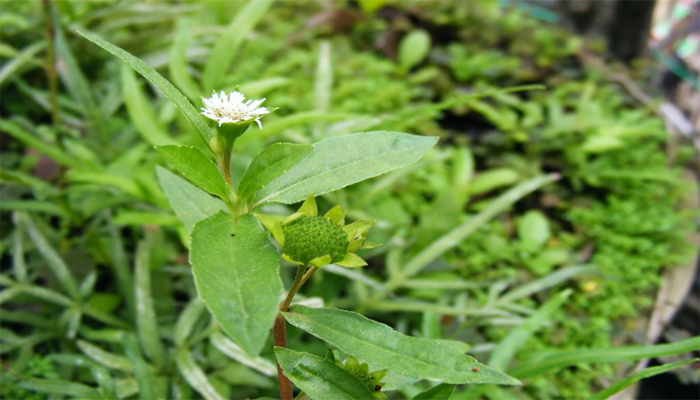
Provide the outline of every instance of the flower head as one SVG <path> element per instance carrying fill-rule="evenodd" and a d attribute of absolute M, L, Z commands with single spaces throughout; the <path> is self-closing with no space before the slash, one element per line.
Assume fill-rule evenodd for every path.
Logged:
<path fill-rule="evenodd" d="M 250 100 L 246 101 L 244 95 L 237 91 L 233 91 L 227 96 L 223 90 L 218 95 L 215 91 L 210 98 L 202 98 L 206 107 L 201 108 L 203 115 L 218 122 L 219 126 L 225 123 L 236 123 L 254 120 L 262 130 L 260 120 L 261 117 L 270 113 L 269 109 L 260 106 L 266 98 L 258 100 Z"/>
<path fill-rule="evenodd" d="M 374 398 L 379 400 L 386 399 L 388 396 L 380 391 L 386 385 L 382 380 L 389 371 L 385 369 L 376 371 L 370 373 L 368 364 L 359 362 L 356 357 L 348 356 L 344 363 L 335 358 L 333 351 L 329 350 L 326 355 L 326 359 L 334 363 L 354 376 L 364 384 L 373 394 Z"/>
<path fill-rule="evenodd" d="M 360 250 L 379 246 L 379 244 L 366 242 L 367 233 L 375 221 L 358 221 L 345 226 L 344 218 L 345 214 L 339 205 L 335 207 L 319 218 L 316 202 L 311 194 L 297 212 L 282 220 L 263 215 L 256 215 L 261 222 L 273 235 L 283 248 L 283 258 L 289 262 L 318 267 L 332 263 L 350 268 L 363 266 L 367 265 L 365 261 L 354 253 Z"/>

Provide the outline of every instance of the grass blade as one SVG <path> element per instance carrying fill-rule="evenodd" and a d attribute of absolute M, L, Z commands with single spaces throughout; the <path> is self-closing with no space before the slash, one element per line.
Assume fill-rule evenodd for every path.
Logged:
<path fill-rule="evenodd" d="M 147 240 L 143 240 L 137 243 L 135 269 L 135 295 L 137 307 L 136 312 L 136 322 L 139 341 L 146 354 L 156 365 L 161 366 L 165 365 L 165 357 L 162 343 L 159 336 L 158 324 L 155 312 L 153 298 L 151 292 L 151 277 L 150 273 L 151 265 L 151 243 Z"/>
<path fill-rule="evenodd" d="M 81 298 L 77 283 L 64 261 L 59 255 L 51 246 L 43 235 L 39 231 L 29 216 L 24 213 L 19 212 L 15 214 L 15 220 L 27 234 L 34 244 L 39 252 L 46 261 L 48 266 L 71 297 L 77 299 Z"/>
<path fill-rule="evenodd" d="M 193 126 L 208 147 L 212 136 L 212 131 L 204 118 L 182 93 L 150 66 L 143 61 L 122 49 L 96 36 L 77 31 L 84 37 L 120 59 L 147 79 L 159 89 L 167 98 L 171 100 Z"/>
<path fill-rule="evenodd" d="M 636 372 L 628 377 L 622 379 L 615 382 L 603 390 L 596 393 L 587 399 L 590 400 L 603 400 L 608 399 L 613 395 L 620 392 L 640 380 L 657 375 L 697 362 L 699 359 L 695 358 L 690 360 L 685 360 L 653 367 L 649 367 Z"/>
<path fill-rule="evenodd" d="M 47 144 L 14 122 L 0 119 L 0 130 L 7 133 L 16 139 L 22 142 L 29 147 L 34 148 L 60 164 L 79 170 L 85 167 L 83 164 L 74 157 L 66 153 L 54 144 Z"/>
<path fill-rule="evenodd" d="M 545 323 L 550 320 L 551 315 L 561 307 L 561 306 L 571 294 L 571 290 L 565 290 L 549 300 L 542 306 L 522 324 L 509 333 L 507 337 L 496 347 L 489 360 L 488 365 L 496 370 L 505 371 L 508 367 L 518 349 Z"/>
<path fill-rule="evenodd" d="M 192 79 L 187 67 L 186 51 L 189 34 L 189 26 L 184 20 L 180 20 L 178 23 L 174 41 L 170 51 L 170 58 L 168 66 L 170 76 L 173 81 L 184 93 L 189 99 L 196 102 L 201 101 L 199 96 L 201 95 L 202 91 L 197 83 Z"/>
<path fill-rule="evenodd" d="M 277 372 L 274 364 L 267 360 L 261 357 L 250 357 L 236 344 L 220 332 L 216 332 L 210 336 L 210 341 L 213 346 L 226 355 L 235 360 L 268 376 L 275 376 Z"/>
<path fill-rule="evenodd" d="M 203 370 L 197 364 L 191 354 L 186 348 L 183 348 L 178 352 L 176 361 L 178 369 L 190 385 L 202 395 L 206 400 L 224 400 L 224 397 L 219 394 L 209 381 Z"/>
<path fill-rule="evenodd" d="M 126 355 L 133 368 L 134 375 L 138 383 L 140 399 L 157 399 L 155 392 L 153 378 L 148 366 L 148 365 L 142 357 L 138 344 L 132 334 L 124 333 L 123 336 L 123 343 Z"/>
<path fill-rule="evenodd" d="M 79 349 L 87 356 L 94 361 L 108 368 L 128 372 L 133 372 L 133 366 L 130 360 L 125 357 L 108 352 L 84 340 L 78 340 L 76 343 Z"/>
<path fill-rule="evenodd" d="M 153 103 L 141 89 L 134 72 L 128 65 L 124 64 L 121 67 L 122 92 L 127 110 L 130 118 L 137 130 L 146 141 L 152 145 L 162 145 L 175 143 L 156 118 L 156 114 L 151 103 Z"/>
<path fill-rule="evenodd" d="M 218 89 L 219 85 L 223 82 L 223 78 L 231 64 L 245 38 L 253 28 L 258 21 L 265 13 L 272 3 L 272 0 L 256 0 L 248 3 L 236 16 L 231 22 L 225 31 L 220 35 L 215 44 L 205 67 L 203 77 L 203 85 L 206 93 Z"/>
<path fill-rule="evenodd" d="M 434 242 L 407 263 L 402 273 L 403 279 L 411 277 L 419 272 L 431 262 L 459 243 L 472 233 L 496 216 L 510 207 L 516 202 L 534 191 L 547 184 L 559 179 L 559 174 L 552 174 L 534 178 L 520 184 L 504 193 L 491 202 L 488 207 L 477 215 L 458 227 L 449 232 Z M 395 287 L 395 283 L 391 285 Z"/>
<path fill-rule="evenodd" d="M 615 348 L 588 349 L 550 352 L 539 355 L 509 370 L 509 373 L 521 379 L 539 375 L 548 371 L 582 363 L 632 361 L 649 358 L 674 355 L 700 350 L 700 336 L 673 343 L 650 346 L 631 346 Z"/>
<path fill-rule="evenodd" d="M 48 380 L 31 378 L 19 383 L 19 386 L 25 389 L 56 395 L 61 395 L 72 396 L 84 399 L 101 399 L 105 398 L 99 391 L 89 386 L 73 382 L 61 380 Z"/>

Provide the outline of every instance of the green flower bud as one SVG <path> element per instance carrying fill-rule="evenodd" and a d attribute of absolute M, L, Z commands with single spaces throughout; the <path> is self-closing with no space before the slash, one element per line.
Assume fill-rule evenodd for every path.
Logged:
<path fill-rule="evenodd" d="M 285 254 L 295 261 L 306 264 L 315 259 L 321 257 L 328 255 L 331 257 L 331 262 L 340 262 L 346 255 L 349 242 L 348 237 L 344 230 L 337 225 L 326 218 L 314 216 L 303 216 L 282 227 L 285 239 L 283 250 Z"/>

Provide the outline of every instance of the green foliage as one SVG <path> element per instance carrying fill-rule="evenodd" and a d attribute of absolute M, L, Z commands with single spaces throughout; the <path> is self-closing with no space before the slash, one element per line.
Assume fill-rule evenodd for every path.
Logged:
<path fill-rule="evenodd" d="M 402 375 L 419 379 L 433 379 L 455 384 L 474 383 L 494 383 L 512 385 L 519 385 L 518 381 L 489 368 L 470 357 L 432 340 L 428 339 L 410 337 L 397 332 L 388 326 L 368 319 L 356 313 L 334 309 L 316 309 L 300 306 L 296 306 L 283 315 L 290 323 L 336 346 L 343 351 L 386 369 L 401 371 Z M 478 370 L 472 371 L 475 366 Z"/>
<path fill-rule="evenodd" d="M 663 268 L 686 262 L 692 212 L 680 208 L 687 184 L 677 167 L 689 159 L 682 147 L 674 164 L 664 151 L 667 134 L 662 120 L 633 101 L 623 87 L 608 82 L 604 72 L 581 66 L 581 39 L 492 2 L 361 1 L 358 9 L 282 2 L 131 3 L 107 2 L 49 2 L 51 12 L 43 15 L 42 2 L 3 2 L 0 22 L 3 147 L 0 152 L 0 270 L 3 371 L 0 383 L 0 398 L 239 398 L 277 397 L 275 354 L 296 385 L 310 398 L 339 397 L 441 398 L 454 397 L 586 398 L 601 389 L 600 382 L 620 380 L 594 396 L 602 398 L 639 379 L 682 366 L 682 361 L 629 374 L 636 359 L 696 351 L 697 339 L 650 347 L 629 346 L 638 340 L 640 322 L 650 311 Z M 289 275 L 286 264 L 254 266 L 249 241 L 278 254 L 251 212 L 277 219 L 313 192 L 321 210 L 341 203 L 348 221 L 377 221 L 368 239 L 386 245 L 359 251 L 369 265 L 359 270 L 328 264 L 311 277 L 294 301 L 330 309 L 305 309 L 311 314 L 343 309 L 359 311 L 388 325 L 361 320 L 402 343 L 411 335 L 480 370 L 462 370 L 460 377 L 486 375 L 492 371 L 462 353 L 468 352 L 497 370 L 522 379 L 524 386 L 434 384 L 400 375 L 408 362 L 386 362 L 386 355 L 354 343 L 348 357 L 343 367 L 315 356 L 328 350 L 324 342 L 289 328 L 289 347 L 299 351 L 273 349 L 266 337 Z M 198 112 L 200 96 L 237 87 L 250 98 L 264 98 L 279 110 L 238 140 L 229 184 L 204 152 L 216 131 Z M 252 269 L 266 271 L 267 284 L 236 299 L 227 276 Z M 55 49 L 58 94 L 52 93 L 47 49 Z M 361 381 L 388 367 L 381 392 Z M 265 316 L 245 318 L 246 304 L 264 301 Z M 542 92 L 504 86 L 534 83 L 547 85 Z M 216 231 L 220 240 L 209 243 L 201 227 Z M 52 44 L 45 34 L 47 20 L 57 28 Z M 191 273 L 216 290 L 198 290 Z M 75 27 L 122 62 L 75 33 Z M 231 236 L 234 216 L 242 230 Z M 189 245 L 194 268 L 186 265 Z M 171 165 L 182 177 L 157 165 Z M 331 17 L 343 14 L 346 26 Z M 361 335 L 355 328 L 340 333 Z"/>
<path fill-rule="evenodd" d="M 278 272 L 279 257 L 262 226 L 252 214 L 243 215 L 234 227 L 231 215 L 221 211 L 198 222 L 193 229 L 190 259 L 198 292 L 221 327 L 249 356 L 255 356 L 260 353 L 277 312 L 279 293 L 282 287 Z"/>

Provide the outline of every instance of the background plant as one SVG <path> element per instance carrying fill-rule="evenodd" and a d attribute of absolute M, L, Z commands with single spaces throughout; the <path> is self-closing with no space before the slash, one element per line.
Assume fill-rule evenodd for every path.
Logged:
<path fill-rule="evenodd" d="M 232 176 L 237 180 L 257 152 L 276 140 L 310 143 L 335 135 L 381 129 L 442 136 L 442 144 L 416 165 L 317 199 L 322 210 L 341 203 L 351 219 L 377 219 L 370 241 L 386 243 L 366 255 L 370 267 L 360 271 L 330 267 L 310 280 L 303 294 L 330 307 L 359 310 L 410 335 L 460 340 L 472 344 L 471 353 L 483 360 L 518 326 L 563 288 L 573 289 L 569 297 L 513 354 L 512 369 L 545 351 L 619 347 L 637 341 L 639 317 L 646 313 L 662 267 L 677 263 L 689 217 L 677 208 L 685 185 L 676 167 L 689 158 L 681 147 L 675 161 L 664 153 L 664 125 L 599 72 L 577 68 L 572 37 L 553 35 L 552 27 L 501 12 L 487 3 L 460 2 L 430 9 L 399 5 L 397 18 L 376 17 L 371 13 L 340 35 L 332 23 L 299 29 L 314 13 L 329 11 L 312 2 L 293 9 L 281 1 L 268 9 L 237 50 L 236 62 L 224 77 L 225 90 L 245 82 L 240 91 L 280 108 L 256 135 L 243 136 Z M 2 387 L 27 392 L 43 385 L 25 378 L 56 379 L 55 375 L 29 366 L 51 364 L 61 379 L 94 387 L 110 384 L 98 367 L 107 368 L 119 396 L 134 396 L 139 387 L 119 330 L 137 331 L 134 286 L 153 301 L 163 353 L 181 361 L 151 372 L 155 388 L 189 399 L 209 387 L 228 397 L 274 395 L 269 352 L 249 360 L 220 341 L 200 303 L 190 302 L 195 292 L 185 258 L 189 234 L 171 212 L 153 169 L 165 160 L 148 146 L 172 143 L 201 146 L 189 126 L 168 100 L 125 67 L 74 33 L 76 28 L 98 34 L 133 53 L 173 81 L 192 102 L 200 100 L 183 75 L 200 85 L 211 51 L 242 4 L 218 2 L 202 5 L 55 2 L 53 9 L 57 66 L 59 126 L 51 124 L 52 104 L 44 69 L 46 34 L 43 10 L 39 2 L 3 3 L 2 158 L 3 361 L 7 368 Z M 625 375 L 625 364 L 603 356 L 588 363 L 540 371 L 544 375 L 522 378 L 526 385 L 515 393 L 536 397 L 580 398 L 601 388 L 601 380 Z M 517 184 L 554 171 L 562 178 L 512 203 L 504 202 L 466 229 L 468 235 L 418 269 L 416 275 L 395 279 L 411 259 L 452 230 L 473 219 Z M 383 32 L 411 32 L 417 26 L 432 38 L 428 53 L 409 69 L 369 46 Z M 521 69 L 463 74 L 460 65 L 496 48 L 501 51 L 479 66 L 512 66 L 517 42 Z M 547 83 L 547 91 L 473 98 L 464 94 L 531 82 Z M 86 293 L 80 300 L 66 301 L 67 290 L 48 268 L 59 259 Z M 327 348 L 289 328 L 290 347 L 323 356 Z M 559 52 L 549 65 L 534 67 L 546 46 Z M 420 383 L 404 386 L 392 395 L 410 397 L 427 387 Z M 293 210 L 274 205 L 265 210 L 283 216 Z M 41 389 L 74 390 L 75 386 L 60 384 Z M 384 285 L 392 278 L 403 283 L 390 291 Z M 439 210 L 459 210 L 459 218 L 450 218 Z M 293 272 L 283 267 L 282 278 L 289 284 Z M 209 381 L 193 390 L 185 376 L 196 382 Z M 151 285 L 144 286 L 144 271 L 149 271 Z"/>

